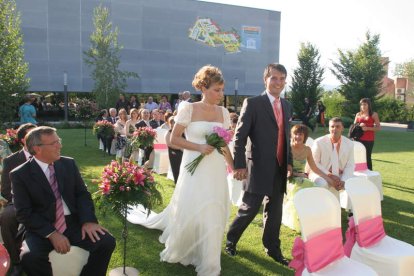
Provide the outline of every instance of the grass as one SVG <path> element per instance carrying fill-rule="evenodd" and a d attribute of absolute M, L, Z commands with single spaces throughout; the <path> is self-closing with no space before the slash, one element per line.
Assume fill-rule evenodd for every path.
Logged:
<path fill-rule="evenodd" d="M 382 175 L 384 190 L 384 200 L 382 204 L 382 208 L 386 234 L 414 245 L 414 183 L 411 172 L 414 162 L 414 132 L 397 132 L 381 131 L 377 134 L 373 156 L 373 164 L 374 170 L 379 171 Z M 235 258 L 230 258 L 225 253 L 221 255 L 222 275 L 293 275 L 293 271 L 277 264 L 265 255 L 261 241 L 262 227 L 262 217 L 260 213 L 245 232 L 238 244 L 239 255 Z M 142 276 L 151 275 L 196 275 L 194 267 L 160 262 L 159 254 L 163 249 L 163 245 L 157 241 L 161 231 L 151 230 L 128 223 L 127 265 L 137 268 Z M 96 191 L 96 185 L 92 183 L 92 179 L 98 178 L 102 169 L 113 157 L 103 155 L 103 152 L 97 149 L 97 141 L 88 130 L 87 134 L 87 146 L 84 146 L 84 131 L 79 129 L 59 129 L 58 133 L 63 139 L 63 147 L 62 154 L 74 157 L 91 192 Z M 110 263 L 110 269 L 123 265 L 122 223 L 118 218 L 110 214 L 104 216 L 98 212 L 99 221 L 117 238 L 117 246 Z M 155 209 L 160 212 L 168 203 L 174 189 L 174 183 L 163 176 L 155 176 L 162 189 L 164 204 Z M 282 249 L 285 256 L 290 257 L 294 238 L 300 234 L 282 226 L 281 233 Z M 345 231 L 346 215 L 343 211 L 342 227 Z M 311 134 L 313 138 L 323 135 L 321 131 Z M 233 207 L 231 216 L 229 220 L 231 222 L 237 209 Z"/>

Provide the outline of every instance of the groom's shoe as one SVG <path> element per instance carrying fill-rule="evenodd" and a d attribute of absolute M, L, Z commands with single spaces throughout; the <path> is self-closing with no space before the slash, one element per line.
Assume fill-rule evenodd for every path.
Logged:
<path fill-rule="evenodd" d="M 278 263 L 283 264 L 281 265 L 288 266 L 289 264 L 289 260 L 285 258 L 282 254 L 272 254 L 268 253 L 266 254 Z"/>
<path fill-rule="evenodd" d="M 225 251 L 229 256 L 233 257 L 237 255 L 236 246 L 237 245 L 229 241 L 227 241 L 226 244 Z"/>

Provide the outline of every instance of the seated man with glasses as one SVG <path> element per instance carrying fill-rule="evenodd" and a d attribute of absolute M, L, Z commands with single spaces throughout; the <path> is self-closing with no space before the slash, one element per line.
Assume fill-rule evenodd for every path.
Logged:
<path fill-rule="evenodd" d="M 49 252 L 55 249 L 57 253 L 64 254 L 70 250 L 71 244 L 89 251 L 90 255 L 87 263 L 83 269 L 81 275 L 106 275 L 107 268 L 113 251 L 115 247 L 115 240 L 107 230 L 99 225 L 94 210 L 94 205 L 90 194 L 87 190 L 79 171 L 73 159 L 60 155 L 62 141 L 58 136 L 54 128 L 43 126 L 31 130 L 26 137 L 26 146 L 33 158 L 12 171 L 11 176 L 17 220 L 25 226 L 26 236 L 22 246 L 21 261 L 23 269 L 27 275 L 52 275 L 52 269 L 48 258 Z"/>

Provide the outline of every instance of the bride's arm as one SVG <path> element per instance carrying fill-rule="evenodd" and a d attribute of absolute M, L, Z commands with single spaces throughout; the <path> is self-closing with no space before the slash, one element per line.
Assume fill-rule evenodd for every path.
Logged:
<path fill-rule="evenodd" d="M 207 155 L 211 153 L 215 149 L 214 147 L 207 144 L 197 144 L 189 141 L 183 138 L 182 135 L 185 129 L 185 127 L 180 125 L 176 122 L 172 131 L 170 141 L 171 143 L 180 148 L 199 152 L 202 154 Z"/>
<path fill-rule="evenodd" d="M 225 158 L 225 160 L 228 166 L 230 166 L 231 169 L 234 170 L 234 167 L 233 158 L 231 154 L 230 150 L 228 146 L 226 146 L 222 148 L 223 154 Z"/>

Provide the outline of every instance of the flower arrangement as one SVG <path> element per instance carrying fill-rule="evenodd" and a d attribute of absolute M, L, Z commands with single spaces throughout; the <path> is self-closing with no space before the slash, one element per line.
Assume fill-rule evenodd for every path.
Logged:
<path fill-rule="evenodd" d="M 137 150 L 140 148 L 145 148 L 152 147 L 156 138 L 156 131 L 150 127 L 139 127 L 133 134 L 131 140 L 131 146 L 133 151 Z"/>
<path fill-rule="evenodd" d="M 135 205 L 142 204 L 146 209 L 151 209 L 154 204 L 158 204 L 162 202 L 162 198 L 160 193 L 157 189 L 156 184 L 151 172 L 139 166 L 132 162 L 125 161 L 125 162 L 112 161 L 109 165 L 105 166 L 102 172 L 100 180 L 99 181 L 98 191 L 94 193 L 94 198 L 98 208 L 101 208 L 105 210 L 111 210 L 117 213 L 123 214 L 127 204 L 130 205 Z"/>
<path fill-rule="evenodd" d="M 74 102 L 76 103 L 75 112 L 75 117 L 82 120 L 87 120 L 91 119 L 94 114 L 98 112 L 98 109 L 96 103 L 88 99 L 84 98 L 79 98 Z"/>
<path fill-rule="evenodd" d="M 21 149 L 21 144 L 17 136 L 17 130 L 13 129 L 6 129 L 6 133 L 4 134 L 0 134 L 0 139 L 4 141 L 9 147 L 12 152 L 16 152 Z"/>
<path fill-rule="evenodd" d="M 230 130 L 225 129 L 221 127 L 213 127 L 213 132 L 210 134 L 205 136 L 207 144 L 212 146 L 215 147 L 220 154 L 223 154 L 222 147 L 224 147 L 231 141 L 233 136 L 233 132 Z M 195 170 L 205 155 L 202 154 L 196 158 L 191 162 L 186 165 L 185 167 L 190 174 L 193 175 L 195 171 Z"/>
<path fill-rule="evenodd" d="M 99 135 L 104 137 L 108 137 L 116 135 L 115 134 L 114 126 L 109 122 L 107 121 L 99 121 L 95 123 L 93 127 L 93 134 L 95 135 Z"/>

